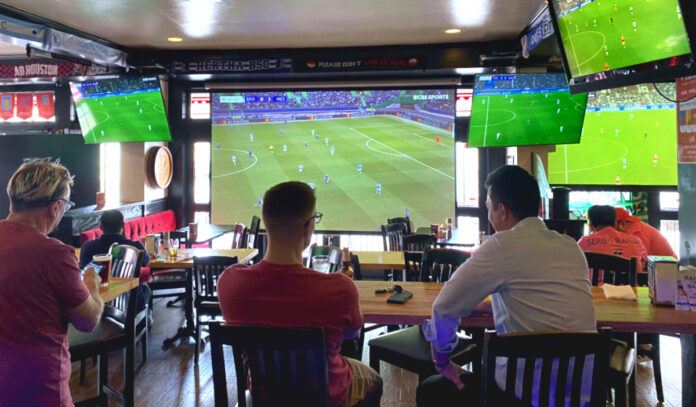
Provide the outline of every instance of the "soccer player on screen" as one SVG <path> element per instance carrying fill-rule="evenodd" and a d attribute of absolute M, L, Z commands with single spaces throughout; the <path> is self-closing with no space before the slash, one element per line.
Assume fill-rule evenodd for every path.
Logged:
<path fill-rule="evenodd" d="M 307 150 L 308 147 L 308 143 L 306 142 L 305 141 L 304 145 Z"/>
<path fill-rule="evenodd" d="M 250 158 L 254 157 L 253 156 L 252 150 L 249 150 L 248 153 Z"/>
<path fill-rule="evenodd" d="M 615 136 L 618 136 L 619 134 L 619 129 L 615 129 Z"/>
<path fill-rule="evenodd" d="M 300 174 L 302 174 L 303 170 L 303 165 L 301 164 L 299 164 L 298 169 Z"/>
<path fill-rule="evenodd" d="M 377 183 L 376 186 L 376 193 L 381 196 L 382 192 L 382 187 L 381 183 Z"/>
<path fill-rule="evenodd" d="M 605 56 L 606 55 L 608 56 L 609 54 L 607 45 L 604 45 Z"/>
<path fill-rule="evenodd" d="M 152 129 L 150 124 L 148 124 L 148 130 L 151 131 Z"/>
<path fill-rule="evenodd" d="M 274 151 L 274 147 L 273 145 L 269 145 L 269 148 L 268 146 L 270 153 L 272 153 L 273 155 Z"/>
<path fill-rule="evenodd" d="M 499 131 L 496 135 L 496 140 L 498 140 L 500 138 L 501 134 Z"/>
<path fill-rule="evenodd" d="M 324 139 L 326 145 L 330 144 L 329 143 L 329 141 L 328 137 Z"/>
<path fill-rule="evenodd" d="M 594 27 L 597 27 L 597 20 L 595 16 L 593 19 L 593 23 Z"/>
<path fill-rule="evenodd" d="M 637 33 L 637 26 L 635 20 L 633 23 L 632 21 L 632 25 L 635 33 L 636 31 Z"/>
<path fill-rule="evenodd" d="M 311 134 L 314 135 L 315 135 L 315 129 L 311 129 Z"/>
<path fill-rule="evenodd" d="M 233 165 L 235 166 L 237 165 L 236 162 L 236 155 L 233 155 L 232 158 Z"/>
<path fill-rule="evenodd" d="M 653 159 L 653 164 L 656 168 L 658 160 L 658 155 L 656 154 L 654 154 Z"/>
<path fill-rule="evenodd" d="M 315 189 L 315 184 L 313 182 L 309 182 L 308 185 L 309 185 L 311 189 Z"/>
<path fill-rule="evenodd" d="M 626 46 L 626 43 L 625 38 L 622 34 L 621 36 L 621 41 L 622 45 L 625 49 Z"/>
<path fill-rule="evenodd" d="M 625 157 L 622 160 L 623 168 L 625 171 L 627 164 L 627 159 Z"/>
<path fill-rule="evenodd" d="M 249 138 L 250 138 L 250 142 L 254 142 L 254 138 L 253 133 L 250 133 Z"/>
<path fill-rule="evenodd" d="M 615 183 L 616 185 L 620 185 L 621 182 L 620 177 L 618 174 L 615 179 Z"/>
<path fill-rule="evenodd" d="M 613 17 L 610 17 L 610 22 L 613 26 L 614 22 Z"/>
<path fill-rule="evenodd" d="M 604 66 L 605 71 L 608 71 L 609 70 L 609 66 L 607 62 L 606 63 L 605 61 Z"/>
<path fill-rule="evenodd" d="M 629 12 L 631 13 L 632 16 L 634 13 L 633 8 L 631 5 L 629 8 Z"/>
<path fill-rule="evenodd" d="M 282 128 L 280 130 L 280 135 L 283 135 L 284 132 Z"/>
<path fill-rule="evenodd" d="M 283 147 L 283 151 L 286 152 L 287 152 L 287 145 L 284 144 Z"/>
<path fill-rule="evenodd" d="M 330 149 L 331 156 L 334 156 L 335 148 L 334 146 L 331 146 Z"/>
<path fill-rule="evenodd" d="M 560 110 L 562 109 L 558 108 L 557 110 L 557 114 L 560 114 Z"/>
<path fill-rule="evenodd" d="M 101 130 L 101 136 L 104 137 L 104 130 Z"/>
<path fill-rule="evenodd" d="M 560 131 L 562 134 L 564 127 L 562 124 L 560 127 Z"/>
<path fill-rule="evenodd" d="M 221 150 L 221 145 L 218 143 L 216 146 L 218 152 L 222 151 Z"/>
<path fill-rule="evenodd" d="M 329 176 L 327 173 L 324 177 L 324 182 L 328 184 L 329 182 Z"/>
<path fill-rule="evenodd" d="M 362 174 L 363 165 L 362 164 L 358 164 L 357 167 L 357 171 L 358 169 L 359 174 Z"/>

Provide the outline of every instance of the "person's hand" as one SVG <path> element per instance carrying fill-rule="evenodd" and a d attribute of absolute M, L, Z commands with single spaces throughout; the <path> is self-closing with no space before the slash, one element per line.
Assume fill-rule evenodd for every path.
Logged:
<path fill-rule="evenodd" d="M 91 293 L 98 293 L 101 281 L 101 279 L 94 269 L 93 267 L 87 267 L 83 277 L 83 281 L 86 286 Z"/>
<path fill-rule="evenodd" d="M 435 365 L 437 371 L 456 385 L 459 390 L 462 390 L 465 386 L 459 377 L 464 374 L 472 374 L 455 363 L 451 361 L 448 364 L 441 368 Z"/>

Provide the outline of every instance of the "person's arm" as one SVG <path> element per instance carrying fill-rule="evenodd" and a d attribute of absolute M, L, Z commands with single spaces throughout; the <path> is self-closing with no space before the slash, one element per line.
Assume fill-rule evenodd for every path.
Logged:
<path fill-rule="evenodd" d="M 86 269 L 83 282 L 89 293 L 88 298 L 77 306 L 71 309 L 67 310 L 71 322 L 77 330 L 84 332 L 89 332 L 97 326 L 102 314 L 104 303 L 99 293 L 100 278 L 93 268 L 90 267 Z"/>
<path fill-rule="evenodd" d="M 343 336 L 344 340 L 354 339 L 365 322 L 360 308 L 359 295 L 357 288 L 353 282 L 349 277 L 343 275 L 346 282 L 345 284 L 347 288 L 348 294 L 346 295 L 345 302 L 348 306 L 347 314 L 348 313 L 347 322 L 343 332 Z"/>
<path fill-rule="evenodd" d="M 91 241 L 87 241 L 82 247 L 80 250 L 80 257 L 79 264 L 80 268 L 84 268 L 88 263 L 92 261 L 93 254 L 91 248 Z"/>

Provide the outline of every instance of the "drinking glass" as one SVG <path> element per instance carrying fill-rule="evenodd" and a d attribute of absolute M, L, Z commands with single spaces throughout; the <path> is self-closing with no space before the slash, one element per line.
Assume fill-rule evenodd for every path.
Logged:
<path fill-rule="evenodd" d="M 312 257 L 312 268 L 317 271 L 323 273 L 328 273 L 330 268 L 329 255 L 317 255 Z"/>
<path fill-rule="evenodd" d="M 177 256 L 177 250 L 179 246 L 179 243 L 177 239 L 170 239 L 170 242 L 168 250 L 169 255 L 172 260 L 175 260 Z"/>

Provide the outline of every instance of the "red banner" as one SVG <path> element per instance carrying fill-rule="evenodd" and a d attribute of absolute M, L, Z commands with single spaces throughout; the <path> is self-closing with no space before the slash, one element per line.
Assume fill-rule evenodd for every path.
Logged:
<path fill-rule="evenodd" d="M 49 119 L 55 116 L 54 99 L 54 92 L 45 92 L 43 93 L 35 93 L 37 104 L 39 117 L 46 119 Z"/>
<path fill-rule="evenodd" d="M 33 93 L 17 93 L 16 96 L 17 112 L 16 116 L 24 120 L 28 119 L 32 117 L 33 99 Z"/>
<path fill-rule="evenodd" d="M 14 116 L 15 94 L 13 93 L 0 93 L 0 116 L 2 119 L 7 120 Z"/>
<path fill-rule="evenodd" d="M 685 100 L 683 102 L 678 103 L 678 163 L 696 163 L 696 100 L 692 99 L 696 96 L 696 75 L 690 77 L 678 78 L 676 82 L 677 96 L 677 100 Z"/>

